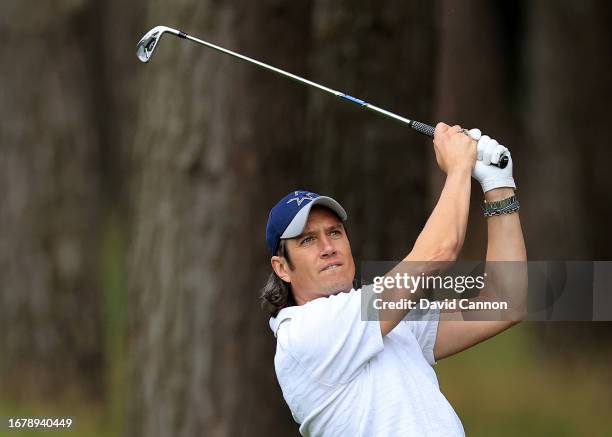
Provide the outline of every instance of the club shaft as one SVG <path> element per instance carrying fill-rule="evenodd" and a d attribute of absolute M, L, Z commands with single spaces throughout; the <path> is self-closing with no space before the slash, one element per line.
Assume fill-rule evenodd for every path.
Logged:
<path fill-rule="evenodd" d="M 210 48 L 224 53 L 251 63 L 263 68 L 281 75 L 300 83 L 311 86 L 323 91 L 336 95 L 342 94 L 332 89 L 280 69 L 249 57 L 232 51 L 192 36 L 186 34 L 186 38 L 194 42 L 201 44 Z"/>
<path fill-rule="evenodd" d="M 232 51 L 200 39 L 187 34 L 181 31 L 163 26 L 159 26 L 154 28 L 142 38 L 137 47 L 137 57 L 143 62 L 148 62 L 158 40 L 153 38 L 159 38 L 164 32 L 168 32 L 180 38 L 187 39 L 191 41 L 258 66 L 262 68 L 295 81 L 352 102 L 372 112 L 374 112 L 408 126 L 416 131 L 433 138 L 434 136 L 434 127 L 424 123 L 406 118 L 387 110 L 381 108 L 349 95 L 327 87 L 294 74 L 285 71 L 249 57 Z M 508 156 L 503 156 L 498 164 L 491 164 L 505 169 L 509 161 Z"/>
<path fill-rule="evenodd" d="M 341 92 L 322 85 L 299 76 L 238 53 L 232 51 L 200 39 L 182 32 L 178 36 L 182 37 L 212 49 L 240 59 L 256 65 L 260 67 L 305 85 L 313 87 L 325 92 L 352 102 L 370 111 L 375 112 L 389 118 L 410 126 L 414 128 L 414 121 L 366 102 L 362 100 Z M 429 136 L 429 132 L 421 132 Z"/>

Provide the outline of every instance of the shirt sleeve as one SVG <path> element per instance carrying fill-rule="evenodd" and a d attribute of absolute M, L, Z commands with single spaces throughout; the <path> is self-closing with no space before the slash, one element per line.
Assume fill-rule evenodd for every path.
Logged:
<path fill-rule="evenodd" d="M 336 385 L 348 382 L 362 370 L 369 360 L 382 351 L 384 347 L 379 321 L 361 321 L 361 300 L 360 289 L 314 300 L 304 305 L 298 315 L 292 319 L 288 326 L 288 337 L 291 354 L 313 378 L 324 384 Z"/>
<path fill-rule="evenodd" d="M 424 311 L 416 310 L 410 311 L 403 320 L 403 321 L 409 328 L 415 337 L 428 363 L 433 366 L 438 363 L 435 360 L 433 352 L 437 335 L 437 330 L 440 317 L 440 313 L 439 309 L 430 309 Z"/>

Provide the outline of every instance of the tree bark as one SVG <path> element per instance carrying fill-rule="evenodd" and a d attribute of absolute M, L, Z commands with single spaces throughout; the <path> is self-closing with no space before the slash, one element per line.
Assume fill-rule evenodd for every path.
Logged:
<path fill-rule="evenodd" d="M 411 249 L 429 214 L 427 185 L 428 149 L 432 148 L 432 142 L 406 126 L 360 109 L 355 105 L 314 91 L 310 93 L 308 131 L 309 145 L 305 152 L 305 161 L 301 181 L 307 189 L 332 195 L 343 204 L 349 214 L 348 224 L 353 252 L 357 260 L 403 259 Z M 379 4 L 369 1 L 320 1 L 314 2 L 313 25 L 312 76 L 314 80 L 399 114 L 426 122 L 432 119 L 436 51 L 433 3 L 394 1 Z"/>
<path fill-rule="evenodd" d="M 161 42 L 141 82 L 140 109 L 133 155 L 130 258 L 130 406 L 127 436 L 206 436 L 296 435 L 297 426 L 283 400 L 274 371 L 275 338 L 267 325 L 268 317 L 259 308 L 258 293 L 270 270 L 264 237 L 267 212 L 280 195 L 297 180 L 306 94 L 303 87 L 247 64 L 189 42 L 166 36 Z M 309 2 L 249 2 L 245 0 L 222 4 L 187 2 L 180 8 L 160 1 L 149 10 L 154 22 L 180 22 L 183 30 L 220 45 L 298 73 L 304 71 L 309 37 Z"/>
<path fill-rule="evenodd" d="M 612 212 L 606 166 L 609 162 L 608 106 L 612 93 L 609 77 L 612 61 L 605 53 L 610 53 L 611 45 L 609 26 L 612 8 L 608 2 L 588 1 L 577 3 L 569 1 L 549 2 L 529 2 L 528 48 L 527 64 L 531 92 L 525 122 L 532 144 L 526 166 L 531 179 L 523 195 L 527 207 L 523 215 L 529 224 L 528 247 L 531 259 L 596 260 L 609 259 L 612 235 L 608 230 L 608 222 Z M 548 323 L 540 333 L 540 341 L 546 354 L 562 355 L 567 360 L 578 360 L 590 359 L 591 351 L 609 347 L 611 322 L 601 323 Z M 585 301 L 592 298 L 585 295 Z"/>
<path fill-rule="evenodd" d="M 437 81 L 437 92 L 436 119 L 451 124 L 458 124 L 468 129 L 477 127 L 509 148 L 515 161 L 514 174 L 522 193 L 529 181 L 523 176 L 527 158 L 525 151 L 529 149 L 524 140 L 520 118 L 519 99 L 514 92 L 522 86 L 520 44 L 522 33 L 522 11 L 521 7 L 509 8 L 508 4 L 503 5 L 484 0 L 469 0 L 458 2 L 454 0 L 440 0 L 437 15 L 440 25 L 440 57 Z M 466 240 L 461 255 L 465 259 L 483 259 L 486 251 L 486 225 L 480 206 L 484 196 L 480 185 L 473 180 L 471 208 Z M 433 196 L 430 201 L 433 206 L 443 185 L 444 176 L 437 166 L 434 159 L 430 159 L 430 181 Z"/>
<path fill-rule="evenodd" d="M 61 1 L 31 9 L 17 2 L 0 5 L 3 39 L 0 49 L 2 87 L 0 137 L 0 256 L 0 333 L 0 392 L 13 398 L 34 393 L 58 397 L 62 390 L 75 390 L 98 394 L 102 389 L 101 292 L 97 278 L 99 192 L 98 145 L 86 58 L 78 33 L 85 8 L 84 2 Z"/>
<path fill-rule="evenodd" d="M 532 230 L 539 242 L 531 250 L 535 257 L 547 257 L 554 253 L 556 259 L 610 259 L 609 247 L 612 243 L 612 235 L 604 230 L 611 212 L 611 202 L 601 200 L 609 198 L 609 189 L 604 170 L 610 156 L 607 128 L 607 103 L 612 95 L 609 74 L 611 63 L 610 57 L 601 55 L 609 52 L 611 44 L 608 22 L 612 9 L 607 2 L 587 1 L 578 4 L 570 1 L 530 3 L 528 42 L 531 49 L 528 54 L 528 68 L 532 90 L 526 122 L 533 144 L 527 164 L 531 175 L 540 174 L 543 167 L 549 176 L 541 181 L 531 183 L 527 194 L 537 208 L 531 208 L 526 217 L 536 225 Z"/>

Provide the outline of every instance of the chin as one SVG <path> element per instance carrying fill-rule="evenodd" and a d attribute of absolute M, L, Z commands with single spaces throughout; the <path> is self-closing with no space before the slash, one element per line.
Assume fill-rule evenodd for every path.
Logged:
<path fill-rule="evenodd" d="M 329 292 L 329 294 L 337 294 L 337 293 L 350 291 L 353 287 L 353 285 L 352 281 L 348 282 L 344 281 L 342 282 L 338 282 L 331 284 L 327 287 L 326 287 Z"/>

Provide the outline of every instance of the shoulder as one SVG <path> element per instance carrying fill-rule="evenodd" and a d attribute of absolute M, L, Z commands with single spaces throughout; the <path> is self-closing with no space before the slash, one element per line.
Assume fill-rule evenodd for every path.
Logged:
<path fill-rule="evenodd" d="M 360 300 L 360 289 L 351 289 L 350 291 L 342 292 L 322 298 L 315 299 L 301 306 L 304 309 L 303 314 L 314 315 L 340 310 L 345 305 L 355 301 L 359 304 Z"/>
<path fill-rule="evenodd" d="M 302 341 L 307 341 L 323 332 L 334 329 L 334 326 L 340 325 L 349 319 L 360 317 L 361 302 L 359 289 L 353 290 L 312 300 L 303 305 L 283 308 L 276 317 L 270 319 L 270 326 L 277 339 L 280 331 L 287 331 L 295 346 Z"/>
<path fill-rule="evenodd" d="M 370 359 L 384 348 L 379 322 L 368 322 L 362 318 L 361 290 L 352 290 L 323 298 L 316 299 L 304 305 L 283 310 L 272 323 L 276 326 L 278 356 L 281 361 L 289 356 L 299 363 L 303 370 L 318 381 L 330 385 L 346 382 L 356 375 Z"/>

